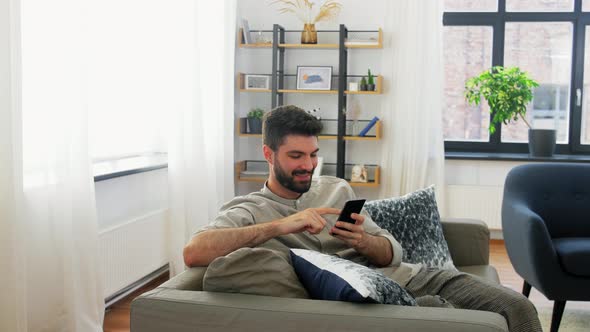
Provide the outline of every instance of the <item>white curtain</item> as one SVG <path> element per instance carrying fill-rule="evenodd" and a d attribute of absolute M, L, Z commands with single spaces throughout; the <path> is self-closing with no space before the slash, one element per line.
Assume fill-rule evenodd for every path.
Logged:
<path fill-rule="evenodd" d="M 233 150 L 234 128 L 233 122 L 234 96 L 234 59 L 236 28 L 236 0 L 212 1 L 211 2 L 195 1 L 194 49 L 189 59 L 179 59 L 193 65 L 193 70 L 186 72 L 185 80 L 187 89 L 179 95 L 179 102 L 172 115 L 171 131 L 169 138 L 169 160 L 168 164 L 170 208 L 169 221 L 169 253 L 172 276 L 184 271 L 182 250 L 194 231 L 214 218 L 222 204 L 234 196 L 234 154 Z"/>
<path fill-rule="evenodd" d="M 382 111 L 384 130 L 381 197 L 399 196 L 435 183 L 437 200 L 440 210 L 444 215 L 444 152 L 442 128 L 442 76 L 443 72 L 442 55 L 442 1 L 428 1 L 400 0 L 387 2 L 387 10 L 384 31 L 386 38 L 384 48 L 384 61 L 382 66 L 387 82 Z"/>
<path fill-rule="evenodd" d="M 98 269 L 97 248 L 98 238 L 93 179 L 88 151 L 87 108 L 85 101 L 85 69 L 84 3 L 74 0 L 43 1 L 39 0 L 1 0 L 1 50 L 2 84 L 0 88 L 3 96 L 0 114 L 0 163 L 2 168 L 0 174 L 0 222 L 1 282 L 2 286 L 0 331 L 102 331 L 104 303 Z"/>

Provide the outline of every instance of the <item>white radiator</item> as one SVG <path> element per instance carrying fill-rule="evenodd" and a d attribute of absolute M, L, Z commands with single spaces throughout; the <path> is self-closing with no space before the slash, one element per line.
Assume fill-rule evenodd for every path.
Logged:
<path fill-rule="evenodd" d="M 499 186 L 447 185 L 447 196 L 448 216 L 460 218 L 473 218 L 483 220 L 491 230 L 501 230 L 501 211 L 503 191 L 503 187 Z"/>
<path fill-rule="evenodd" d="M 117 293 L 167 264 L 166 249 L 167 219 L 167 208 L 146 215 L 102 231 L 99 235 L 99 245 L 100 261 L 104 283 L 104 295 L 105 299 Z"/>

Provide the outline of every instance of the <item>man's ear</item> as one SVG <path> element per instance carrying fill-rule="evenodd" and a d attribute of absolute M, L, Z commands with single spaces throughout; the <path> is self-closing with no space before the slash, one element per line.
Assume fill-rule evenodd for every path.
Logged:
<path fill-rule="evenodd" d="M 268 146 L 267 145 L 263 145 L 263 150 L 264 158 L 266 159 L 269 164 L 273 165 L 273 161 L 274 151 Z"/>

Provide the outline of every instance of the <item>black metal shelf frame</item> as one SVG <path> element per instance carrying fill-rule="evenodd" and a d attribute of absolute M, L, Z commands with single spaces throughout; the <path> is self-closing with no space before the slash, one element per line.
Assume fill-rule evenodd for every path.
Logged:
<path fill-rule="evenodd" d="M 344 178 L 345 172 L 346 142 L 344 138 L 346 135 L 346 112 L 345 114 L 347 100 L 345 92 L 346 88 L 347 77 L 348 51 L 344 44 L 348 34 L 348 30 L 342 23 L 337 31 L 331 30 L 326 30 L 325 32 L 339 32 L 339 45 L 338 49 L 339 55 L 338 88 L 337 99 L 338 114 L 337 147 L 337 161 L 336 176 L 340 178 Z M 285 47 L 279 46 L 285 43 L 285 32 L 300 32 L 300 30 L 286 30 L 278 24 L 273 25 L 272 63 L 271 84 L 272 84 L 271 93 L 271 103 L 272 109 L 283 104 L 284 94 L 278 91 L 284 89 L 285 74 Z M 373 32 L 363 30 L 361 32 Z"/>

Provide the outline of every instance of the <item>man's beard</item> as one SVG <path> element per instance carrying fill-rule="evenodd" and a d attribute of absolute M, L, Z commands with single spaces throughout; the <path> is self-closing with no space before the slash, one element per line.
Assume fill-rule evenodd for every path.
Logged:
<path fill-rule="evenodd" d="M 274 166 L 274 173 L 275 177 L 280 184 L 291 191 L 302 194 L 306 192 L 310 189 L 311 185 L 311 177 L 315 168 L 309 172 L 305 170 L 297 170 L 293 171 L 291 175 L 288 175 L 281 167 L 277 160 Z M 309 174 L 310 176 L 309 181 L 301 182 L 296 182 L 294 178 L 297 175 L 301 175 L 304 174 Z"/>

